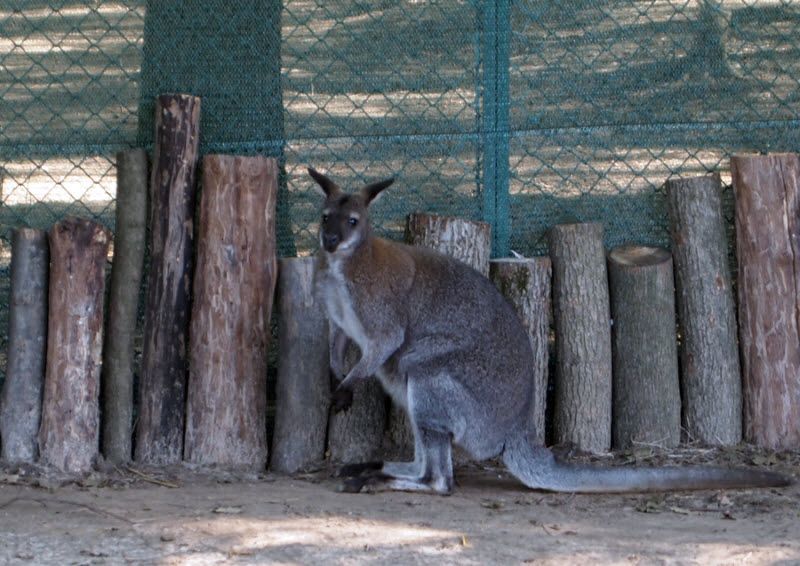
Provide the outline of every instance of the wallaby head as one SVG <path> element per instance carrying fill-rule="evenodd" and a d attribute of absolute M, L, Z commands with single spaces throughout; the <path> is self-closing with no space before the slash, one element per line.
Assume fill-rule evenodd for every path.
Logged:
<path fill-rule="evenodd" d="M 318 184 L 325 199 L 320 224 L 320 244 L 327 253 L 348 253 L 357 248 L 359 244 L 367 240 L 370 234 L 370 226 L 368 214 L 368 209 L 382 191 L 394 182 L 393 178 L 380 181 L 366 185 L 354 194 L 345 193 L 337 184 L 328 177 L 312 168 L 307 171 Z"/>

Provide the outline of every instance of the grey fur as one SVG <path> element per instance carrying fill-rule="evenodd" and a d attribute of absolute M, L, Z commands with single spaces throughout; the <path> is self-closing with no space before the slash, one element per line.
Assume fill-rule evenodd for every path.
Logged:
<path fill-rule="evenodd" d="M 332 330 L 332 369 L 342 381 L 334 395 L 335 399 L 359 380 L 376 376 L 395 403 L 406 410 L 415 435 L 415 461 L 384 464 L 378 473 L 370 463 L 359 468 L 373 471 L 346 480 L 343 489 L 350 492 L 368 488 L 449 493 L 453 487 L 451 442 L 463 447 L 477 461 L 500 456 L 510 472 L 530 488 L 575 492 L 603 492 L 787 485 L 787 479 L 775 473 L 709 468 L 606 468 L 569 465 L 557 462 L 550 451 L 529 441 L 532 352 L 525 330 L 512 307 L 489 280 L 465 264 L 433 251 L 375 238 L 369 225 L 368 205 L 391 181 L 370 184 L 359 193 L 347 195 L 325 175 L 309 170 L 326 195 L 320 232 L 321 248 L 316 282 L 325 301 Z M 344 337 L 356 341 L 363 355 L 346 376 L 341 376 Z"/>

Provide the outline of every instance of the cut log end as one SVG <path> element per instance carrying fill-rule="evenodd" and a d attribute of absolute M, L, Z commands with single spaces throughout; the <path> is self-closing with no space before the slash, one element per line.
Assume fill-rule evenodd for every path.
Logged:
<path fill-rule="evenodd" d="M 641 267 L 655 266 L 671 260 L 671 255 L 669 251 L 662 248 L 630 245 L 616 248 L 609 253 L 609 260 L 622 266 Z"/>

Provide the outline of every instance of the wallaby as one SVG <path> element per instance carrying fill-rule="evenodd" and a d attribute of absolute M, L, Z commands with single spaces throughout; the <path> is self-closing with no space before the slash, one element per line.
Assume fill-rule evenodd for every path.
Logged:
<path fill-rule="evenodd" d="M 368 184 L 355 194 L 347 194 L 328 177 L 309 167 L 309 173 L 321 188 L 325 198 L 320 225 L 320 254 L 315 278 L 331 324 L 331 372 L 341 381 L 333 395 L 335 409 L 345 409 L 352 400 L 352 385 L 375 375 L 395 404 L 405 409 L 415 437 L 414 462 L 363 463 L 344 467 L 344 491 L 391 489 L 449 494 L 454 487 L 451 444 L 459 445 L 478 461 L 500 456 L 507 469 L 526 486 L 538 489 L 569 492 L 615 492 L 789 485 L 788 478 L 772 472 L 699 467 L 685 468 L 640 468 L 573 465 L 557 461 L 549 449 L 533 444 L 529 432 L 533 355 L 526 332 L 513 308 L 488 279 L 462 262 L 433 251 L 382 239 L 373 235 L 367 208 L 394 179 Z M 345 377 L 343 370 L 348 339 L 357 343 L 362 355 Z"/>

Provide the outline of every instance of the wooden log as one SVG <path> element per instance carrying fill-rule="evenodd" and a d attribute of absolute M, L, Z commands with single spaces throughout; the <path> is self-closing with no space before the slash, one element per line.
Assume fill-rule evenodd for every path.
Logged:
<path fill-rule="evenodd" d="M 489 224 L 458 218 L 416 212 L 409 215 L 405 232 L 405 240 L 408 244 L 430 248 L 468 264 L 485 276 L 489 276 L 489 264 L 491 253 L 491 230 Z M 386 441 L 386 452 L 396 459 L 407 460 L 414 457 L 414 439 L 410 424 L 404 411 L 392 404 L 390 410 Z M 459 464 L 469 460 L 459 450 L 455 455 L 455 459 Z"/>
<path fill-rule="evenodd" d="M 158 96 L 156 107 L 155 146 L 151 177 L 150 252 L 150 264 L 147 282 L 143 355 L 138 397 L 135 458 L 139 462 L 157 464 L 177 463 L 181 460 L 183 449 L 188 337 L 191 289 L 196 168 L 198 158 L 200 98 L 177 94 Z"/>
<path fill-rule="evenodd" d="M 608 256 L 608 268 L 611 312 L 612 317 L 613 413 L 612 437 L 614 448 L 625 449 L 639 443 L 668 447 L 679 445 L 681 432 L 681 411 L 672 258 L 666 249 L 638 246 L 623 246 L 612 250 Z"/>
<path fill-rule="evenodd" d="M 142 149 L 134 149 L 117 153 L 117 198 L 115 214 L 114 256 L 111 273 L 108 307 L 109 308 L 104 347 L 102 377 L 103 416 L 102 423 L 102 452 L 107 461 L 117 464 L 128 462 L 132 456 L 132 442 L 134 346 L 144 256 L 146 229 L 148 161 L 146 152 Z"/>
<path fill-rule="evenodd" d="M 409 215 L 406 226 L 405 239 L 407 243 L 433 249 L 466 263 L 484 275 L 488 277 L 491 252 L 491 229 L 489 223 L 473 221 L 455 217 L 450 217 L 416 212 Z"/>
<path fill-rule="evenodd" d="M 545 415 L 548 378 L 548 363 L 549 351 L 548 344 L 551 316 L 551 262 L 549 257 L 537 258 L 511 258 L 492 260 L 490 264 L 490 277 L 500 291 L 512 304 L 519 315 L 528 333 L 534 357 L 534 366 L 530 369 L 533 382 L 531 405 L 531 420 L 534 440 L 541 445 L 545 444 Z"/>
<path fill-rule="evenodd" d="M 277 277 L 275 226 L 278 168 L 276 158 L 209 155 L 203 159 L 203 188 L 199 212 L 199 229 L 190 339 L 190 366 L 184 459 L 193 463 L 262 470 L 267 460 L 266 422 L 267 378 L 266 354 L 269 340 L 272 303 Z"/>
<path fill-rule="evenodd" d="M 330 415 L 328 429 L 328 448 L 330 461 L 337 463 L 351 463 L 372 461 L 380 458 L 385 454 L 382 450 L 387 419 L 386 400 L 381 386 L 377 379 L 369 379 L 357 383 L 353 389 L 353 403 L 348 410 Z M 351 368 L 360 355 L 356 347 L 347 357 L 347 369 Z"/>
<path fill-rule="evenodd" d="M 557 354 L 554 403 L 554 441 L 559 444 L 570 444 L 581 450 L 592 452 L 604 452 L 610 448 L 611 437 L 612 383 L 610 314 L 606 261 L 603 243 L 603 228 L 600 223 L 557 225 L 551 230 L 549 240 L 550 256 L 553 263 L 553 291 Z"/>
<path fill-rule="evenodd" d="M 34 462 L 38 455 L 38 434 L 41 418 L 42 395 L 45 373 L 47 333 L 49 251 L 46 232 L 27 228 L 14 229 L 12 239 L 11 280 L 7 371 L 0 400 L 0 438 L 2 442 L 2 459 L 9 462 Z"/>
<path fill-rule="evenodd" d="M 737 343 L 735 309 L 728 258 L 728 253 L 719 174 L 683 179 L 670 179 L 666 184 L 674 262 L 677 311 L 681 338 L 680 351 L 681 381 L 683 408 L 683 427 L 689 440 L 708 445 L 736 445 L 742 438 L 741 379 Z"/>
<path fill-rule="evenodd" d="M 39 442 L 40 461 L 63 471 L 77 473 L 88 472 L 92 467 L 99 451 L 99 405 L 105 277 L 105 267 L 111 239 L 111 233 L 101 225 L 85 219 L 68 218 L 53 226 L 49 234 L 51 263 L 49 287 L 49 303 L 47 361 Z"/>
<path fill-rule="evenodd" d="M 276 388 L 275 423 L 270 464 L 272 470 L 284 473 L 294 473 L 317 465 L 324 459 L 330 400 L 328 325 L 323 306 L 314 284 L 315 257 L 281 259 L 279 266 L 278 293 L 279 323 L 278 370 Z"/>
<path fill-rule="evenodd" d="M 744 420 L 744 437 L 748 442 L 773 449 L 800 449 L 800 332 L 798 316 L 800 308 L 800 158 L 797 154 L 763 156 L 735 156 L 730 160 L 736 201 L 736 232 L 737 236 L 739 324 L 743 378 Z"/>

